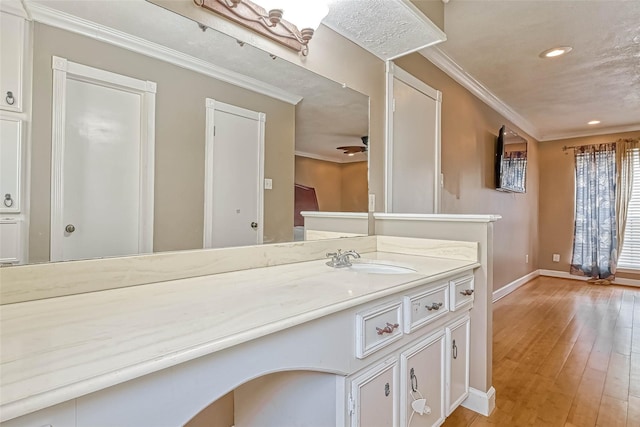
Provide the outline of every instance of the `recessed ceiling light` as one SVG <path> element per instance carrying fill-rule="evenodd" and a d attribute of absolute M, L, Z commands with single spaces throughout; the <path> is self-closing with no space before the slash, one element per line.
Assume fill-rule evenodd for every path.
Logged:
<path fill-rule="evenodd" d="M 347 155 L 351 157 L 355 155 L 355 153 L 349 153 L 349 154 Z"/>
<path fill-rule="evenodd" d="M 560 47 L 555 47 L 544 51 L 539 54 L 539 57 L 544 58 L 551 58 L 560 56 L 565 54 L 571 51 L 573 47 L 567 46 L 558 46 Z"/>
<path fill-rule="evenodd" d="M 595 125 L 601 123 L 599 120 L 591 120 L 593 121 L 589 121 L 588 124 L 591 125 Z"/>

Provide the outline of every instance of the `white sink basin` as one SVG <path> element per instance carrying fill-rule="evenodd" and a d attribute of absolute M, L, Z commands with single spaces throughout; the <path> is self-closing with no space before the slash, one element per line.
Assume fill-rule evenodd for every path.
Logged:
<path fill-rule="evenodd" d="M 388 264 L 381 263 L 359 262 L 354 262 L 348 269 L 358 272 L 368 273 L 373 274 L 404 274 L 415 273 L 416 270 L 406 267 L 399 266 Z"/>

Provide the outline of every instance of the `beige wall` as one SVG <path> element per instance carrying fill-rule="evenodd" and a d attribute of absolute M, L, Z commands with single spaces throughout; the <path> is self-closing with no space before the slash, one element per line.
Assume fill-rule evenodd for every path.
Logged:
<path fill-rule="evenodd" d="M 500 214 L 503 218 L 494 225 L 494 252 L 493 289 L 496 290 L 517 279 L 537 269 L 538 233 L 538 144 L 535 140 L 481 101 L 419 54 L 413 54 L 395 61 L 397 65 L 443 93 L 442 110 L 442 154 L 441 163 L 444 176 L 444 186 L 442 198 L 442 213 L 465 214 Z M 499 129 L 504 123 L 515 130 L 529 141 L 526 194 L 500 192 L 495 190 L 493 169 L 496 140 Z M 524 261 L 528 253 L 529 263 Z"/>
<path fill-rule="evenodd" d="M 295 107 L 291 105 L 152 58 L 62 30 L 36 23 L 34 27 L 33 127 L 32 132 L 30 255 L 30 262 L 43 262 L 49 259 L 50 172 L 52 79 L 51 55 L 64 57 L 71 61 L 157 83 L 156 108 L 155 206 L 154 221 L 154 251 L 164 251 L 201 248 L 203 235 L 205 119 L 205 98 L 211 98 L 249 109 L 266 113 L 265 177 L 273 179 L 273 190 L 265 192 L 265 243 L 292 240 L 293 220 L 293 181 L 295 124 Z"/>
<path fill-rule="evenodd" d="M 295 183 L 315 188 L 320 211 L 341 212 L 366 212 L 367 204 L 367 162 L 347 163 L 343 164 L 325 161 L 299 156 L 295 156 Z"/>
<path fill-rule="evenodd" d="M 640 137 L 640 131 L 569 139 L 544 142 L 540 144 L 540 204 L 539 223 L 540 235 L 539 268 L 544 269 L 568 272 L 573 248 L 574 214 L 575 210 L 574 199 L 575 177 L 573 151 L 562 152 L 562 146 L 585 145 L 612 142 L 620 138 L 632 137 L 636 138 Z M 616 276 L 620 278 L 629 278 L 640 279 L 640 274 L 633 274 L 618 272 Z M 554 253 L 560 254 L 560 262 L 556 263 L 551 260 Z"/>
<path fill-rule="evenodd" d="M 445 31 L 445 11 L 444 13 L 445 5 L 442 0 L 411 0 L 411 2 L 435 24 L 442 30 Z"/>
<path fill-rule="evenodd" d="M 368 198 L 368 182 L 367 178 L 368 174 L 367 162 L 343 163 L 341 167 L 342 189 L 342 210 L 346 212 L 367 212 Z"/>

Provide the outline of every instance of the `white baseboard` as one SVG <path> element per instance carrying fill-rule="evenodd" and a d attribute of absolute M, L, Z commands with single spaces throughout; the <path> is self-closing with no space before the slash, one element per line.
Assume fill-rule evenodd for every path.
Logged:
<path fill-rule="evenodd" d="M 552 270 L 546 270 L 543 269 L 539 270 L 539 275 L 544 276 L 562 278 L 576 280 L 586 281 L 590 279 L 590 277 L 586 277 L 574 275 L 572 275 L 568 272 Z M 612 283 L 616 284 L 629 286 L 640 287 L 640 280 L 634 279 L 620 278 L 616 278 Z"/>
<path fill-rule="evenodd" d="M 520 278 L 515 280 L 499 289 L 493 292 L 493 303 L 500 299 L 504 297 L 517 289 L 521 286 L 540 275 L 540 270 L 535 270 L 530 273 Z"/>
<path fill-rule="evenodd" d="M 488 417 L 495 408 L 495 389 L 492 386 L 486 393 L 479 390 L 472 388 L 469 389 L 469 396 L 462 402 L 462 406 L 475 412 Z"/>

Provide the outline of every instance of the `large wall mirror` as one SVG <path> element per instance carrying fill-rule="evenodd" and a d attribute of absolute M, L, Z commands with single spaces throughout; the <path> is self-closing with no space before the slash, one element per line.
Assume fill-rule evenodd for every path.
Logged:
<path fill-rule="evenodd" d="M 62 13 L 79 19 L 74 31 L 43 23 L 37 18 L 33 23 L 33 79 L 30 163 L 27 168 L 30 185 L 29 208 L 24 214 L 29 224 L 26 241 L 29 263 L 133 254 L 99 251 L 120 238 L 111 232 L 102 232 L 106 240 L 90 239 L 72 256 L 52 257 L 52 227 L 58 227 L 61 238 L 71 241 L 90 226 L 80 220 L 92 206 L 106 217 L 131 206 L 141 189 L 122 180 L 118 158 L 131 158 L 131 153 L 108 155 L 99 150 L 116 146 L 111 136 L 121 124 L 117 119 L 129 106 L 126 96 L 113 95 L 120 83 L 103 83 L 77 75 L 86 67 L 153 84 L 155 99 L 153 173 L 153 252 L 201 249 L 205 246 L 205 217 L 218 215 L 239 216 L 247 209 L 243 201 L 229 198 L 245 194 L 236 184 L 245 180 L 256 183 L 253 173 L 267 185 L 257 201 L 263 206 L 262 218 L 249 219 L 243 226 L 251 233 L 262 233 L 258 242 L 267 243 L 294 241 L 294 186 L 314 188 L 319 211 L 367 212 L 367 150 L 369 97 L 212 29 L 200 28 L 197 23 L 144 0 L 132 0 L 124 2 L 96 1 L 26 1 L 52 16 Z M 63 108 L 66 115 L 65 135 L 76 134 L 85 143 L 76 154 L 68 154 L 69 143 L 59 153 L 67 166 L 76 165 L 61 203 L 52 199 L 52 127 L 60 126 L 55 108 Z M 94 203 L 77 202 L 78 216 L 52 222 L 52 215 L 75 194 L 95 194 Z M 66 104 L 58 102 L 52 62 L 54 57 L 67 61 Z M 221 150 L 224 135 L 231 139 L 245 133 L 264 138 L 256 150 L 231 146 Z M 90 22 L 115 30 L 112 34 L 127 34 L 115 45 L 91 36 Z M 213 189 L 237 189 L 214 201 L 207 215 L 205 192 Z M 208 158 L 216 158 L 223 175 L 210 175 Z M 112 103 L 110 112 L 84 101 L 91 98 Z M 233 242 L 237 232 L 230 228 L 230 236 L 222 246 L 246 245 L 246 241 Z M 95 178 L 96 164 L 113 178 Z M 105 185 L 121 186 L 109 195 Z M 121 231 L 126 235 L 134 232 L 123 225 Z M 93 227 L 101 228 L 101 221 L 93 221 Z"/>

